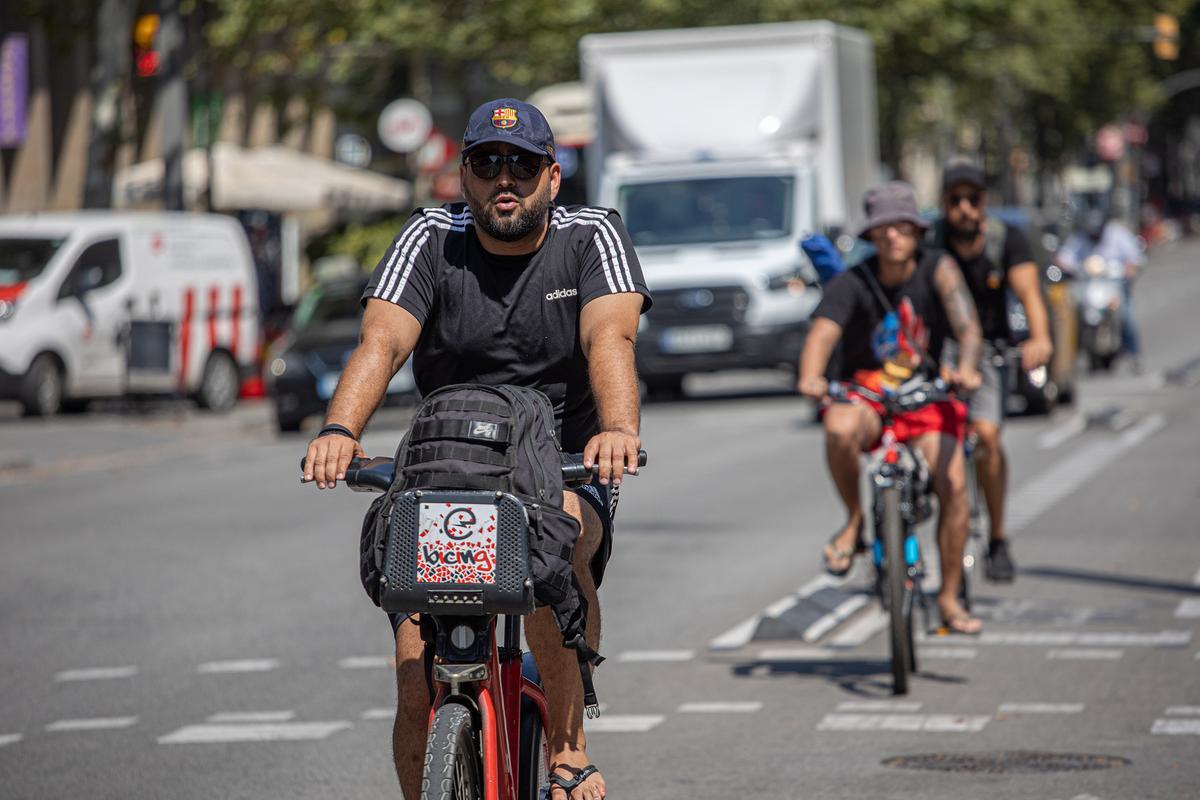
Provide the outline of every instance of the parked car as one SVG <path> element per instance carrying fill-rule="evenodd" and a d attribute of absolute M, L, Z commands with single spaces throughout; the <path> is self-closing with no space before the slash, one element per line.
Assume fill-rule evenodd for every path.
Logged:
<path fill-rule="evenodd" d="M 336 388 L 340 375 L 358 342 L 362 312 L 360 299 L 366 285 L 366 277 L 337 280 L 315 286 L 301 297 L 284 335 L 274 346 L 266 359 L 268 392 L 274 401 L 278 427 L 281 432 L 299 431 L 306 417 L 323 413 Z M 398 404 L 415 399 L 416 387 L 410 361 L 405 364 L 389 383 L 384 403 Z"/>
<path fill-rule="evenodd" d="M 90 399 L 137 394 L 186 394 L 212 410 L 227 411 L 237 401 L 242 380 L 256 374 L 260 327 L 254 262 L 242 228 L 231 218 L 220 215 L 179 213 L 115 213 L 93 211 L 0 217 L 0 397 L 18 399 L 28 415 L 50 416 L 62 409 L 82 408 Z"/>

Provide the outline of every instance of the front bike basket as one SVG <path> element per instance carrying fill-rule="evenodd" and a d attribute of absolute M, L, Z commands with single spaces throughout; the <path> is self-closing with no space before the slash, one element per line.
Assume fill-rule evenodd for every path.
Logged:
<path fill-rule="evenodd" d="M 534 607 L 533 583 L 530 577 L 528 531 L 530 526 L 524 505 L 516 497 L 502 492 L 413 490 L 397 494 L 387 525 L 387 537 L 380 588 L 380 605 L 387 612 L 468 615 L 531 613 Z"/>

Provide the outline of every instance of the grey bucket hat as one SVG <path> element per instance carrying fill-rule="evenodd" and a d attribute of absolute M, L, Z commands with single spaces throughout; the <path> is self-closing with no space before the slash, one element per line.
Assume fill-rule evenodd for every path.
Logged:
<path fill-rule="evenodd" d="M 928 229 L 929 223 L 920 216 L 913 187 L 905 181 L 892 181 L 868 189 L 864 196 L 864 208 L 868 219 L 858 234 L 860 238 L 868 239 L 870 230 L 878 226 L 899 222 L 909 222 L 921 229 Z"/>

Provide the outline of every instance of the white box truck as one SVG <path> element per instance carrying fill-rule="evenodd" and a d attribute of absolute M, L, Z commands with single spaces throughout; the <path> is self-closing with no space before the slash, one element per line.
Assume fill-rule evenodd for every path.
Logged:
<path fill-rule="evenodd" d="M 687 372 L 783 366 L 795 369 L 809 318 L 821 296 L 814 274 L 798 243 L 809 233 L 854 233 L 862 218 L 861 195 L 877 178 L 879 162 L 873 45 L 865 32 L 825 22 L 794 23 L 589 35 L 580 42 L 582 75 L 591 95 L 597 130 L 587 152 L 589 195 L 593 203 L 618 209 L 628 227 L 655 299 L 639 337 L 638 368 L 651 393 L 677 394 Z"/>
<path fill-rule="evenodd" d="M 223 411 L 234 405 L 243 379 L 256 374 L 260 341 L 257 283 L 253 259 L 243 230 L 234 218 L 218 215 L 175 213 L 112 213 L 95 211 L 0 217 L 0 398 L 19 399 L 28 415 L 50 415 L 93 399 L 135 394 L 179 393 L 195 397 L 202 406 Z"/>

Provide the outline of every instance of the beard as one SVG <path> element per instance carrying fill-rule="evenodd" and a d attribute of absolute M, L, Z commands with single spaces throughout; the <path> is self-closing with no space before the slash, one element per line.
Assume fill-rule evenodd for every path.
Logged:
<path fill-rule="evenodd" d="M 947 220 L 946 229 L 948 238 L 956 243 L 967 244 L 974 242 L 980 233 L 981 227 L 979 221 L 969 220 L 965 220 L 959 225 L 950 224 Z"/>
<path fill-rule="evenodd" d="M 489 236 L 502 242 L 514 242 L 519 241 L 540 230 L 546 219 L 547 211 L 551 201 L 549 183 L 542 190 L 523 197 L 516 189 L 497 190 L 487 202 L 483 201 L 464 185 L 463 193 L 477 225 Z M 514 211 L 503 215 L 491 206 L 491 200 L 501 194 L 509 194 L 518 198 L 519 207 Z"/>

